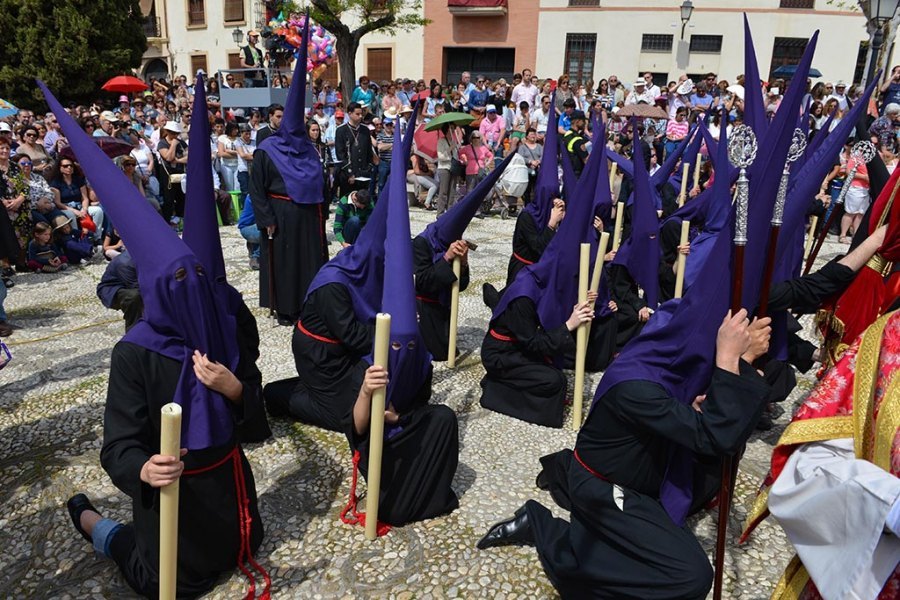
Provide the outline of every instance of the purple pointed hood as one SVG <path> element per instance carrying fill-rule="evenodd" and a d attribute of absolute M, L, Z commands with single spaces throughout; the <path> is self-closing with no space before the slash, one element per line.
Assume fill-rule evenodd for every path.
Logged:
<path fill-rule="evenodd" d="M 561 137 L 558 141 L 560 159 L 560 163 L 562 170 L 562 196 L 567 199 L 573 198 L 577 187 L 578 177 L 575 172 L 571 161 L 571 157 Z"/>
<path fill-rule="evenodd" d="M 744 23 L 745 45 L 745 61 L 744 74 L 745 78 L 744 111 L 744 122 L 752 128 L 757 136 L 761 138 L 768 125 L 760 84 L 761 81 L 756 54 L 748 19 L 746 13 L 743 15 Z M 801 81 L 795 76 L 794 81 Z"/>
<path fill-rule="evenodd" d="M 343 285 L 350 294 L 356 318 L 365 323 L 374 323 L 375 315 L 381 311 L 382 293 L 384 277 L 384 245 L 387 229 L 388 201 L 378 201 L 373 211 L 354 244 L 342 250 L 326 264 L 322 266 L 308 287 L 306 299 L 316 290 L 325 285 L 335 283 Z M 408 163 L 412 145 L 414 129 L 408 128 L 401 144 L 395 144 L 392 153 L 399 161 L 394 164 L 401 165 Z M 415 122 L 421 105 L 417 101 L 410 122 Z"/>
<path fill-rule="evenodd" d="M 293 202 L 299 204 L 319 204 L 324 201 L 323 194 L 324 179 L 320 158 L 312 142 L 307 135 L 305 122 L 306 80 L 310 20 L 307 14 L 295 68 L 286 103 L 282 123 L 277 132 L 267 138 L 260 144 L 259 149 L 264 150 L 277 168 L 285 183 L 288 194 Z"/>
<path fill-rule="evenodd" d="M 242 299 L 239 293 L 227 283 L 225 266 L 218 226 L 212 170 L 211 152 L 196 151 L 189 153 L 186 171 L 186 191 L 184 228 L 182 239 L 204 266 L 208 276 L 215 284 L 216 291 L 225 301 L 229 314 L 235 315 Z M 189 134 L 189 147 L 202 148 L 209 144 L 210 134 L 209 121 L 207 115 L 206 94 L 202 75 L 198 75 L 194 87 L 195 91 L 192 115 L 198 115 L 193 122 Z"/>
<path fill-rule="evenodd" d="M 656 309 L 658 303 L 659 287 L 659 277 L 658 272 L 660 256 L 659 241 L 659 219 L 652 199 L 650 180 L 642 151 L 636 149 L 633 153 L 634 187 L 634 202 L 632 208 L 632 225 L 630 237 L 624 242 L 616 256 L 613 264 L 624 265 L 633 279 L 644 291 L 647 304 L 651 309 Z"/>
<path fill-rule="evenodd" d="M 446 212 L 429 225 L 425 229 L 419 236 L 424 238 L 428 241 L 436 255 L 442 255 L 453 242 L 461 239 L 465 231 L 481 204 L 493 188 L 502 175 L 506 167 L 515 155 L 511 152 L 503 161 L 469 192 Z"/>
<path fill-rule="evenodd" d="M 724 227 L 711 238 L 711 249 L 700 263 L 700 270 L 692 286 L 683 299 L 667 304 L 661 319 L 653 317 L 639 336 L 628 344 L 604 375 L 595 395 L 595 403 L 614 386 L 625 381 L 642 380 L 657 383 L 682 404 L 690 404 L 696 396 L 705 392 L 708 387 L 714 364 L 717 330 L 730 305 L 735 208 L 729 204 Z M 774 120 L 759 143 L 756 161 L 748 171 L 751 181 L 748 208 L 748 241 L 744 264 L 744 307 L 749 293 L 754 299 L 749 308 L 755 307 L 765 259 L 765 250 L 775 194 L 769 180 L 775 177 L 775 190 L 794 127 L 800 99 L 792 97 L 789 93 L 781 105 L 785 118 Z M 692 458 L 687 450 L 677 446 L 671 457 L 660 492 L 661 503 L 675 523 L 683 524 L 692 500 Z M 809 63 L 802 61 L 797 76 L 802 80 L 806 77 L 803 66 Z M 725 144 L 720 142 L 720 153 Z M 814 47 L 815 37 L 809 43 Z"/>
<path fill-rule="evenodd" d="M 503 295 L 493 312 L 492 320 L 500 316 L 514 299 L 525 297 L 530 298 L 535 304 L 541 325 L 547 330 L 556 328 L 564 323 L 577 299 L 577 292 L 580 244 L 591 240 L 593 213 L 593 197 L 599 175 L 605 166 L 606 158 L 602 150 L 590 155 L 571 199 L 567 201 L 566 215 L 558 230 L 538 262 L 523 269 Z"/>
<path fill-rule="evenodd" d="M 393 169 L 389 177 L 386 199 L 382 197 L 379 203 L 387 204 L 387 214 L 386 237 L 384 241 L 384 282 L 381 300 L 381 311 L 391 315 L 390 344 L 388 359 L 389 382 L 386 401 L 401 413 L 407 410 L 415 398 L 418 391 L 426 380 L 431 369 L 432 356 L 427 349 L 419 329 L 416 307 L 413 253 L 406 188 L 406 169 Z M 394 134 L 392 164 L 405 165 L 409 158 L 409 149 L 400 143 L 399 128 Z"/>
<path fill-rule="evenodd" d="M 544 150 L 536 178 L 534 189 L 534 200 L 524 208 L 532 217 L 540 233 L 548 222 L 552 206 L 552 198 L 559 193 L 558 152 L 554 150 L 558 148 L 558 115 L 554 109 L 549 116 L 547 131 L 545 137 Z M 555 89 L 551 94 L 550 107 L 555 106 Z"/>
<path fill-rule="evenodd" d="M 192 450 L 225 445 L 233 439 L 233 422 L 231 409 L 227 400 L 198 381 L 193 370 L 192 353 L 196 349 L 233 370 L 237 367 L 238 355 L 235 322 L 216 295 L 213 284 L 202 263 L 150 206 L 139 192 L 116 166 L 74 121 L 42 82 L 37 82 L 107 213 L 114 222 L 136 266 L 144 305 L 143 318 L 124 336 L 124 340 L 183 363 L 173 400 L 183 408 L 182 445 Z M 159 398 L 160 406 L 170 399 Z"/>

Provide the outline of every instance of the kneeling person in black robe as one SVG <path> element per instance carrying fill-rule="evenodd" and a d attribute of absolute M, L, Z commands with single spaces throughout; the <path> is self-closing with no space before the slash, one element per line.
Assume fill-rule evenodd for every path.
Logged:
<path fill-rule="evenodd" d="M 452 265 L 454 259 L 458 257 L 461 262 L 461 274 L 459 280 L 460 292 L 465 290 L 469 285 L 468 244 L 462 240 L 454 241 L 442 256 L 436 256 L 427 239 L 417 236 L 413 241 L 415 267 L 416 301 L 420 329 L 426 345 L 434 360 L 445 361 L 448 357 L 450 318 L 449 298 L 452 285 L 457 281 Z"/>

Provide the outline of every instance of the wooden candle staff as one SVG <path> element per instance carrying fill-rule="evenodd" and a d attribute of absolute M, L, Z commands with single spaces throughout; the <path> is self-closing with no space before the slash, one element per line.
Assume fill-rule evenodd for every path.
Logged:
<path fill-rule="evenodd" d="M 680 191 L 678 199 L 678 203 L 679 207 L 683 206 L 686 201 L 687 195 L 688 176 L 690 167 L 690 164 L 685 162 L 683 165 L 683 169 L 681 183 Z"/>
<path fill-rule="evenodd" d="M 684 277 L 686 265 L 686 260 L 687 256 L 683 254 L 679 251 L 677 258 L 676 275 L 674 298 L 681 298 L 683 294 Z M 690 220 L 683 220 L 682 223 L 679 245 L 682 246 L 688 243 L 690 224 Z"/>
<path fill-rule="evenodd" d="M 384 433 L 384 420 L 386 387 L 375 391 L 372 398 L 369 435 L 369 453 L 366 504 L 365 538 L 370 541 L 376 540 L 378 517 L 381 473 Z M 375 339 L 373 353 L 374 364 L 387 368 L 390 343 L 390 333 L 391 315 L 384 313 L 378 313 L 376 317 Z"/>
<path fill-rule="evenodd" d="M 696 157 L 696 161 L 694 166 L 693 179 L 693 188 L 699 187 L 701 171 L 702 163 L 701 157 L 699 152 Z"/>
<path fill-rule="evenodd" d="M 618 202 L 616 206 L 616 213 L 613 240 L 613 244 L 612 251 L 618 251 L 621 241 L 625 208 L 625 202 Z"/>
<path fill-rule="evenodd" d="M 453 283 L 451 289 L 450 322 L 448 354 L 448 366 L 455 369 L 457 348 L 458 318 L 461 269 L 461 257 L 455 256 L 452 262 L 452 269 L 456 279 Z"/>
<path fill-rule="evenodd" d="M 159 600 L 176 600 L 177 572 L 178 526 L 179 498 L 179 479 L 160 489 L 160 526 L 159 549 L 160 554 L 159 573 Z M 180 458 L 180 452 L 182 409 L 180 405 L 173 403 L 168 403 L 161 408 L 160 455 Z"/>
<path fill-rule="evenodd" d="M 580 427 L 582 421 L 583 393 L 585 374 L 585 363 L 587 351 L 588 333 L 588 323 L 583 323 L 578 326 L 576 334 L 576 351 L 573 408 L 573 429 L 577 431 Z M 580 247 L 579 277 L 578 284 L 578 305 L 587 301 L 589 285 L 589 265 L 590 243 L 582 243 Z"/>
<path fill-rule="evenodd" d="M 810 217 L 809 231 L 806 239 L 803 258 L 806 260 L 810 253 L 815 237 L 815 232 L 818 222 L 818 215 L 814 215 Z"/>
<path fill-rule="evenodd" d="M 611 194 L 615 197 L 615 193 L 614 186 L 616 179 L 617 175 L 617 171 L 618 165 L 612 160 L 609 175 L 609 185 Z"/>

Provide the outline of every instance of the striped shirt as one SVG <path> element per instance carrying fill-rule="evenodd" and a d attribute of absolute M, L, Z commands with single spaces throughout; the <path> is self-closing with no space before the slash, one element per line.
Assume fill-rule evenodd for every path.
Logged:
<path fill-rule="evenodd" d="M 689 133 L 689 124 L 685 119 L 680 122 L 675 120 L 670 120 L 666 128 L 666 137 L 670 140 L 676 141 L 684 138 Z"/>

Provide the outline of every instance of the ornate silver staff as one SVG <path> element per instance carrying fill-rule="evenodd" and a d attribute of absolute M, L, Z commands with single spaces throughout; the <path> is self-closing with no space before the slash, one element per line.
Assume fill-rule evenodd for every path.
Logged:
<path fill-rule="evenodd" d="M 731 300 L 732 315 L 741 309 L 742 286 L 745 248 L 747 243 L 749 184 L 746 172 L 755 160 L 758 149 L 757 137 L 748 125 L 741 125 L 735 129 L 728 141 L 728 149 L 729 161 L 740 170 L 736 186 L 736 218 L 734 242 L 734 258 Z M 736 474 L 737 463 L 730 454 L 723 459 L 719 497 L 719 510 L 717 520 L 717 535 L 715 555 L 714 599 L 719 600 L 721 595 L 723 576 L 725 545 L 727 529 L 727 518 L 730 511 Z"/>
<path fill-rule="evenodd" d="M 849 161 L 855 162 L 848 172 L 840 193 L 834 204 L 843 204 L 846 196 L 857 173 L 859 165 L 868 163 L 875 157 L 877 150 L 872 142 L 866 140 L 857 142 L 852 148 Z M 808 256 L 803 274 L 808 274 L 820 250 L 837 214 L 834 205 L 829 208 L 828 216 L 825 223 L 821 230 L 815 246 Z"/>

